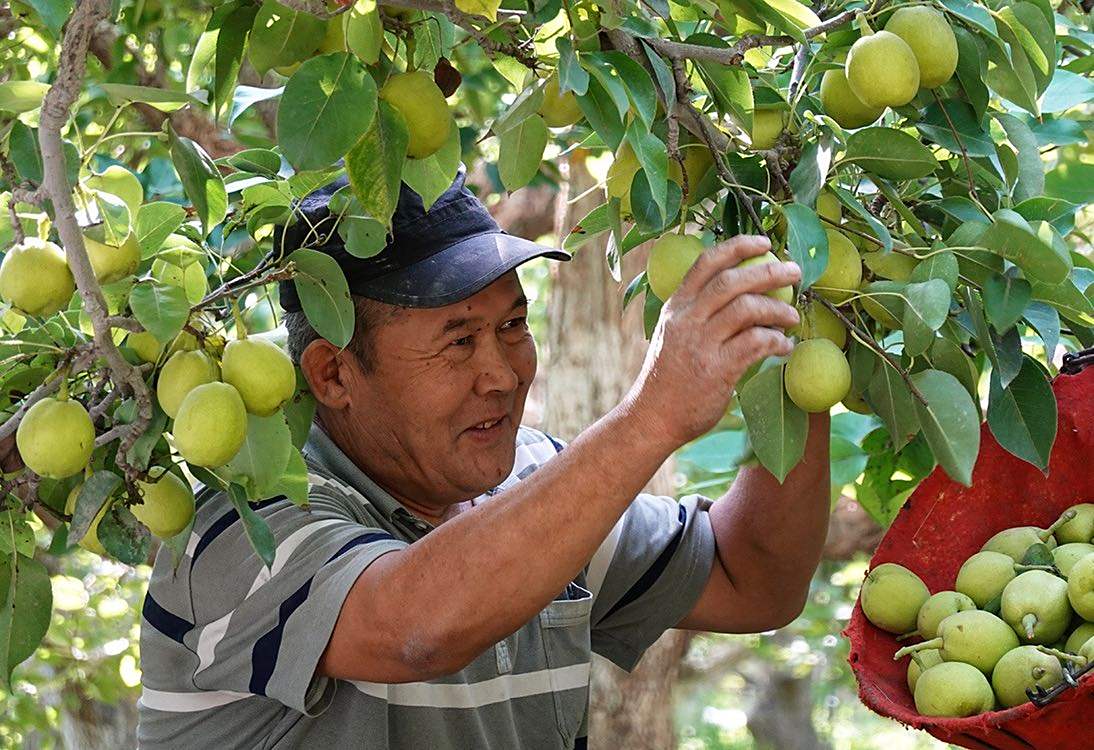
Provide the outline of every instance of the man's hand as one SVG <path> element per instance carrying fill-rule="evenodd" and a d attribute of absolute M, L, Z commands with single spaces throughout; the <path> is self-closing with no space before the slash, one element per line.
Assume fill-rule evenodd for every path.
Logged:
<path fill-rule="evenodd" d="M 802 274 L 795 263 L 765 263 L 743 268 L 735 267 L 745 259 L 761 255 L 770 250 L 770 240 L 761 236 L 738 236 L 710 248 L 700 256 L 663 309 L 640 374 L 630 392 L 629 399 L 663 435 L 682 445 L 710 430 L 723 415 L 738 380 L 752 364 L 768 356 L 789 354 L 793 345 L 782 330 L 799 323 L 797 310 L 763 293 L 799 282 Z"/>

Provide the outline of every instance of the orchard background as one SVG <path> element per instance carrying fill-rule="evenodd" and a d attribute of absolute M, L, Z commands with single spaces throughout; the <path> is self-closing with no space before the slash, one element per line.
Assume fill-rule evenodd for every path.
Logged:
<path fill-rule="evenodd" d="M 299 445 L 313 405 L 298 391 L 271 415 L 248 414 L 238 454 L 216 467 L 186 453 L 156 395 L 159 373 L 174 353 L 199 352 L 215 361 L 240 336 L 279 342 L 276 281 L 293 278 L 310 322 L 331 341 L 347 342 L 353 322 L 344 277 L 316 251 L 280 252 L 277 228 L 295 221 L 294 201 L 345 173 L 351 184 L 338 195 L 339 235 L 362 258 L 380 252 L 401 179 L 432 201 L 466 162 L 470 183 L 508 231 L 575 251 L 571 264 L 531 263 L 521 269 L 542 361 L 528 421 L 568 439 L 613 405 L 631 382 L 662 306 L 646 274 L 652 241 L 667 232 L 699 237 L 704 245 L 740 232 L 761 232 L 803 268 L 801 335 L 835 339 L 846 357 L 849 387 L 833 410 L 833 523 L 807 611 L 785 630 L 750 637 L 666 635 L 631 677 L 601 663 L 594 672 L 593 745 L 640 748 L 885 748 L 935 746 L 859 706 L 838 632 L 850 612 L 869 553 L 907 495 L 937 464 L 958 481 L 969 481 L 983 417 L 1008 451 L 1043 468 L 1055 435 L 1055 404 L 1048 384 L 1066 352 L 1094 345 L 1094 270 L 1089 239 L 1094 157 L 1089 145 L 1094 36 L 1085 4 L 1034 0 L 802 4 L 794 0 L 577 0 L 409 0 L 398 4 L 294 2 L 167 3 L 160 0 L 25 0 L 0 4 L 0 250 L 34 262 L 0 274 L 0 436 L 10 440 L 32 406 L 47 399 L 80 405 L 95 432 L 91 456 L 70 473 L 5 465 L 0 529 L 1 742 L 10 747 L 118 747 L 131 745 L 139 678 L 137 622 L 149 557 L 160 543 L 177 550 L 189 533 L 153 537 L 147 488 L 165 472 L 229 488 L 259 554 L 270 557 L 274 541 L 246 503 L 281 493 L 305 501 Z M 755 369 L 717 430 L 683 449 L 651 484 L 657 492 L 721 494 L 743 460 L 758 460 L 780 478 L 801 458 L 808 419 L 784 388 L 784 362 L 772 360 Z M 930 10 L 908 42 L 954 64 L 952 74 L 935 83 L 898 45 L 876 59 L 853 47 L 906 9 Z M 654 287 L 679 271 L 687 255 L 654 253 Z"/>

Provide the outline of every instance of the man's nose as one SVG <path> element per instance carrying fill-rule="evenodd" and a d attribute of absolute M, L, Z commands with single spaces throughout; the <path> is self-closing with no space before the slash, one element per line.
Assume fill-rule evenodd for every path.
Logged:
<path fill-rule="evenodd" d="M 488 337 L 486 343 L 480 347 L 477 353 L 477 365 L 479 372 L 475 382 L 475 390 L 478 395 L 484 395 L 493 392 L 513 392 L 519 384 L 519 378 L 509 358 L 507 347 L 495 337 Z"/>

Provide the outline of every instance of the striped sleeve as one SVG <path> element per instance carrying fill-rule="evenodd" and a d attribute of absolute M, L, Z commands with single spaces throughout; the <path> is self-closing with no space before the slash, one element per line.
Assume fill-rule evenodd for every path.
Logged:
<path fill-rule="evenodd" d="M 192 546 L 193 555 L 185 583 L 177 576 L 157 580 L 154 575 L 144 609 L 144 624 L 181 643 L 193 656 L 190 660 L 193 687 L 215 695 L 266 696 L 292 709 L 311 715 L 321 712 L 333 694 L 333 683 L 314 674 L 347 594 L 362 571 L 381 554 L 408 546 L 384 531 L 356 521 L 346 500 L 315 493 L 313 486 L 309 510 L 284 501 L 263 504 L 258 510 L 270 527 L 277 544 L 273 565 L 268 568 L 254 554 L 237 514 L 224 502 L 220 514 L 205 527 Z M 186 583 L 192 622 L 160 605 L 159 598 L 178 598 L 173 590 Z"/>

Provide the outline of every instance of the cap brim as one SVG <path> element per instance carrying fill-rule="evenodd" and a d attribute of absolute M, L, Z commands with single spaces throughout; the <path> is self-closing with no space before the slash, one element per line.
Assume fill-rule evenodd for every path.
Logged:
<path fill-rule="evenodd" d="M 466 299 L 526 261 L 538 257 L 567 261 L 573 257 L 566 251 L 541 245 L 519 237 L 499 232 L 483 234 L 468 238 L 410 266 L 356 285 L 353 291 L 369 298 L 404 307 L 440 307 Z"/>

